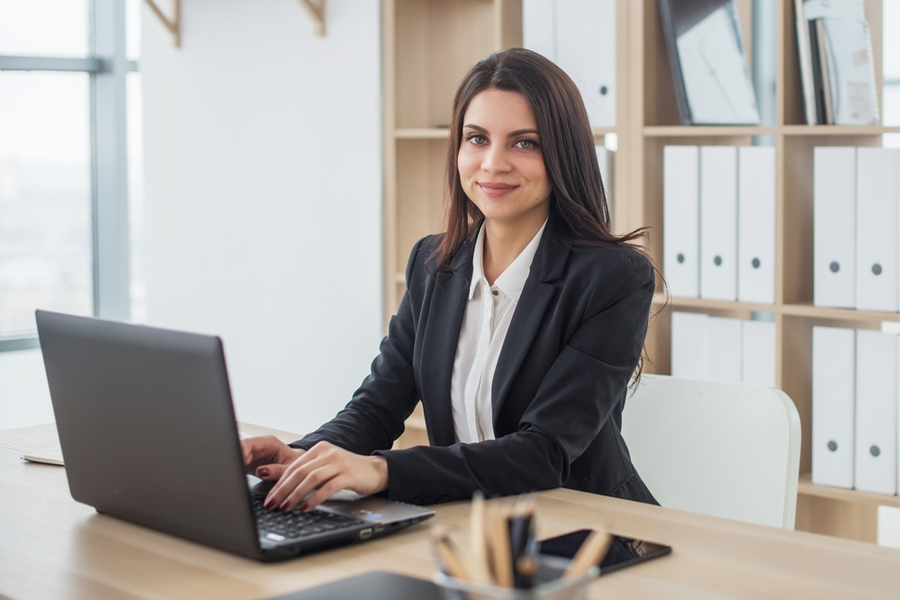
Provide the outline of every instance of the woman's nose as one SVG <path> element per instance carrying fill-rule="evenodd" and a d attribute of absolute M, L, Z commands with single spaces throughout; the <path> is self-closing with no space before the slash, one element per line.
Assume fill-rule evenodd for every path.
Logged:
<path fill-rule="evenodd" d="M 504 172 L 509 170 L 510 164 L 506 149 L 501 146 L 496 145 L 492 145 L 486 152 L 483 158 L 482 165 L 482 169 L 487 172 Z"/>

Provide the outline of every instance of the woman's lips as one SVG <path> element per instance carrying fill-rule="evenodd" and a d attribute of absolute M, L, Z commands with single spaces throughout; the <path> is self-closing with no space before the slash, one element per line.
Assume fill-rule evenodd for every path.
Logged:
<path fill-rule="evenodd" d="M 507 194 L 518 187 L 516 185 L 493 182 L 479 182 L 478 185 L 486 196 L 494 198 L 503 196 Z"/>

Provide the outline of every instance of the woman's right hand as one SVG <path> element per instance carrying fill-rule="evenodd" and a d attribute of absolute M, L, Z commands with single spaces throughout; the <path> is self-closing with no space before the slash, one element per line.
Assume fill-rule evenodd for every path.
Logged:
<path fill-rule="evenodd" d="M 248 473 L 264 479 L 269 476 L 268 465 L 289 465 L 300 456 L 304 454 L 305 450 L 290 447 L 274 436 L 258 436 L 241 440 L 241 444 L 245 466 Z"/>

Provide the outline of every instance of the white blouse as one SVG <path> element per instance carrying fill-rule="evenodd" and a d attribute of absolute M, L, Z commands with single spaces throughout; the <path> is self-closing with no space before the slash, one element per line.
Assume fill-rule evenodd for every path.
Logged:
<path fill-rule="evenodd" d="M 497 363 L 510 323 L 530 270 L 531 265 L 547 221 L 513 262 L 495 281 L 493 286 L 489 285 L 483 271 L 484 227 L 478 233 L 474 250 L 472 279 L 454 362 L 451 383 L 451 402 L 456 440 L 465 444 L 494 439 L 492 401 L 492 382 Z"/>

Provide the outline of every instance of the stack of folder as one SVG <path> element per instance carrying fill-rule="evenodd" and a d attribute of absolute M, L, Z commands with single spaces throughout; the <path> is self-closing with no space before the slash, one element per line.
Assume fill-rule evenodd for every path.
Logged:
<path fill-rule="evenodd" d="M 775 148 L 759 146 L 665 146 L 664 151 L 664 246 L 663 269 L 670 293 L 675 296 L 773 304 L 775 299 Z"/>
<path fill-rule="evenodd" d="M 900 207 L 900 150 L 874 147 L 815 147 L 814 153 L 814 304 L 818 306 L 889 312 L 900 312 Z"/>
<path fill-rule="evenodd" d="M 700 313 L 673 312 L 671 320 L 671 375 L 682 378 L 756 384 L 775 387 L 775 323 L 770 321 L 748 320 L 710 316 Z"/>
<path fill-rule="evenodd" d="M 818 484 L 885 494 L 897 494 L 900 477 L 900 449 L 898 445 L 900 390 L 898 383 L 900 352 L 900 337 L 892 333 L 817 326 L 813 331 L 812 482 Z"/>

